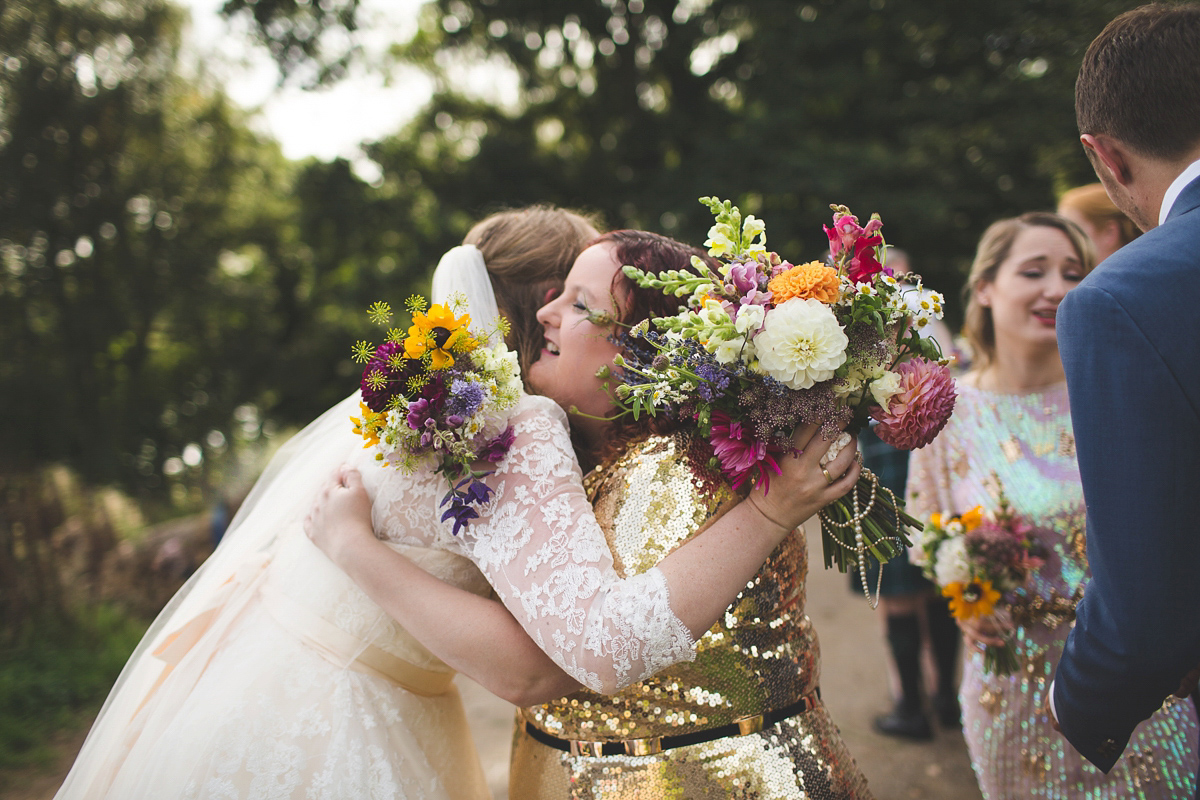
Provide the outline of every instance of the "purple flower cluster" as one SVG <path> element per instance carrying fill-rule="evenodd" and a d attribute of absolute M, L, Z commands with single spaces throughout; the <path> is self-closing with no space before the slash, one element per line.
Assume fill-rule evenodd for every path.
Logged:
<path fill-rule="evenodd" d="M 503 432 L 487 442 L 479 455 L 480 459 L 495 463 L 499 462 L 507 453 L 512 444 L 515 439 L 515 433 L 512 426 L 508 426 Z"/>
<path fill-rule="evenodd" d="M 456 428 L 463 418 L 469 417 L 476 413 L 483 404 L 485 396 L 483 387 L 476 382 L 455 378 L 452 382 L 445 410 L 448 415 L 459 417 L 459 423 L 450 425 Z"/>
<path fill-rule="evenodd" d="M 727 298 L 737 297 L 737 302 L 727 299 L 722 302 L 722 306 L 735 322 L 740 308 L 747 305 L 766 305 L 772 300 L 772 293 L 766 288 L 771 275 L 770 265 L 761 263 L 756 260 L 734 261 L 730 266 L 729 273 L 723 286 Z"/>
<path fill-rule="evenodd" d="M 422 371 L 421 361 L 414 359 L 403 358 L 401 370 L 392 368 L 389 362 L 395 354 L 403 355 L 404 349 L 402 344 L 396 342 L 388 341 L 380 345 L 365 367 L 360 387 L 364 403 L 373 411 L 379 413 L 387 409 L 393 398 L 406 392 L 409 379 L 418 376 Z M 385 379 L 382 385 L 374 386 L 368 378 L 375 372 Z"/>
<path fill-rule="evenodd" d="M 455 535 L 473 519 L 478 518 L 479 514 L 471 505 L 482 506 L 491 499 L 493 490 L 472 474 L 458 482 L 442 500 L 440 505 L 445 506 L 448 502 L 450 506 L 441 516 L 442 522 L 453 518 L 454 524 L 451 534 Z"/>

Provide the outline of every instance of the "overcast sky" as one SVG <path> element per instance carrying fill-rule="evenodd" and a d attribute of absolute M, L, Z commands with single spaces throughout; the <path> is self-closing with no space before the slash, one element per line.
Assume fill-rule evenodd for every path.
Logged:
<path fill-rule="evenodd" d="M 385 86 L 383 77 L 359 67 L 329 90 L 305 92 L 292 87 L 276 88 L 277 72 L 266 50 L 253 46 L 242 31 L 232 26 L 217 13 L 224 0 L 177 0 L 191 10 L 192 24 L 185 39 L 189 53 L 203 59 L 204 67 L 223 83 L 229 96 L 241 107 L 261 109 L 256 125 L 279 141 L 286 156 L 295 159 L 313 155 L 325 160 L 340 156 L 357 162 L 363 177 L 370 177 L 370 167 L 362 164 L 358 144 L 395 132 L 428 100 L 431 90 L 430 81 L 414 69 L 393 74 L 390 86 Z M 381 52 L 393 41 L 409 39 L 416 29 L 416 15 L 422 0 L 364 0 L 360 6 L 364 21 L 360 41 L 369 52 Z"/>

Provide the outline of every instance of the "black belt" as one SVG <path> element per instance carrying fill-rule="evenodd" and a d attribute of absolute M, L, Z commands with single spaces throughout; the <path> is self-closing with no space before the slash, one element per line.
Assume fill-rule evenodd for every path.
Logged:
<path fill-rule="evenodd" d="M 814 690 L 797 701 L 784 707 L 761 714 L 747 716 L 725 725 L 683 734 L 614 741 L 584 741 L 563 739 L 552 735 L 535 726 L 530 722 L 525 722 L 525 730 L 531 737 L 545 745 L 568 752 L 573 756 L 594 756 L 626 755 L 635 756 L 653 755 L 666 750 L 729 737 L 753 734 L 786 719 L 808 711 L 815 707 L 819 697 L 819 690 Z"/>

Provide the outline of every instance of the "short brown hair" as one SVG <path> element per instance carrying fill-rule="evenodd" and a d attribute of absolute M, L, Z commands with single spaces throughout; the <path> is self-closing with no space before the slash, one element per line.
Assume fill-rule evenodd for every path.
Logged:
<path fill-rule="evenodd" d="M 997 221 L 987 228 L 980 240 L 964 290 L 966 305 L 964 332 L 973 351 L 972 370 L 987 367 L 995 359 L 995 334 L 991 310 L 978 302 L 977 291 L 979 287 L 995 280 L 1000 265 L 1006 260 L 1019 233 L 1030 227 L 1049 227 L 1063 232 L 1072 243 L 1085 274 L 1095 266 L 1095 250 L 1090 238 L 1078 225 L 1056 214 L 1048 212 L 1029 212 L 1016 217 Z"/>
<path fill-rule="evenodd" d="M 1067 209 L 1076 211 L 1089 221 L 1096 229 L 1103 229 L 1109 221 L 1116 222 L 1119 232 L 1118 246 L 1122 247 L 1137 238 L 1142 232 L 1131 219 L 1115 206 L 1102 184 L 1094 183 L 1067 190 L 1059 199 L 1059 210 Z"/>
<path fill-rule="evenodd" d="M 1115 137 L 1142 155 L 1174 161 L 1188 154 L 1200 141 L 1200 4 L 1171 5 L 1156 3 L 1125 12 L 1109 23 L 1090 45 L 1083 58 L 1075 89 L 1077 123 L 1081 134 L 1103 134 Z"/>
<path fill-rule="evenodd" d="M 525 208 L 497 212 L 478 222 L 465 236 L 463 244 L 473 244 L 480 250 L 492 282 L 498 309 L 509 321 L 511 329 L 507 344 L 518 354 L 522 378 L 539 355 L 544 338 L 543 329 L 535 314 L 546 301 L 547 291 L 561 287 L 575 259 L 599 234 L 594 219 L 584 214 L 547 205 L 538 205 Z"/>

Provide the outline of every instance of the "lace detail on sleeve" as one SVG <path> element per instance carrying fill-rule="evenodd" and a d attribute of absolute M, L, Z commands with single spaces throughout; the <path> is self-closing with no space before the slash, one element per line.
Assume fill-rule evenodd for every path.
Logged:
<path fill-rule="evenodd" d="M 544 651 L 572 677 L 594 691 L 611 694 L 671 664 L 694 658 L 694 644 L 688 631 L 671 609 L 666 581 L 657 568 L 625 580 L 618 576 L 605 538 L 585 494 L 579 469 L 575 461 L 563 411 L 545 398 L 527 398 L 513 418 L 515 440 L 507 456 L 487 482 L 496 491 L 492 500 L 458 537 L 450 536 L 448 524 L 438 537 L 473 560 L 486 575 L 501 600 Z"/>
<path fill-rule="evenodd" d="M 584 642 L 587 649 L 598 656 L 610 655 L 616 669 L 619 682 L 626 685 L 636 682 L 674 663 L 695 660 L 695 643 L 690 632 L 672 612 L 669 603 L 669 590 L 664 574 L 656 567 L 611 587 L 600 618 L 589 620 L 585 630 Z M 662 643 L 662 650 L 642 652 L 642 642 Z M 643 671 L 630 679 L 630 672 L 640 659 Z"/>

